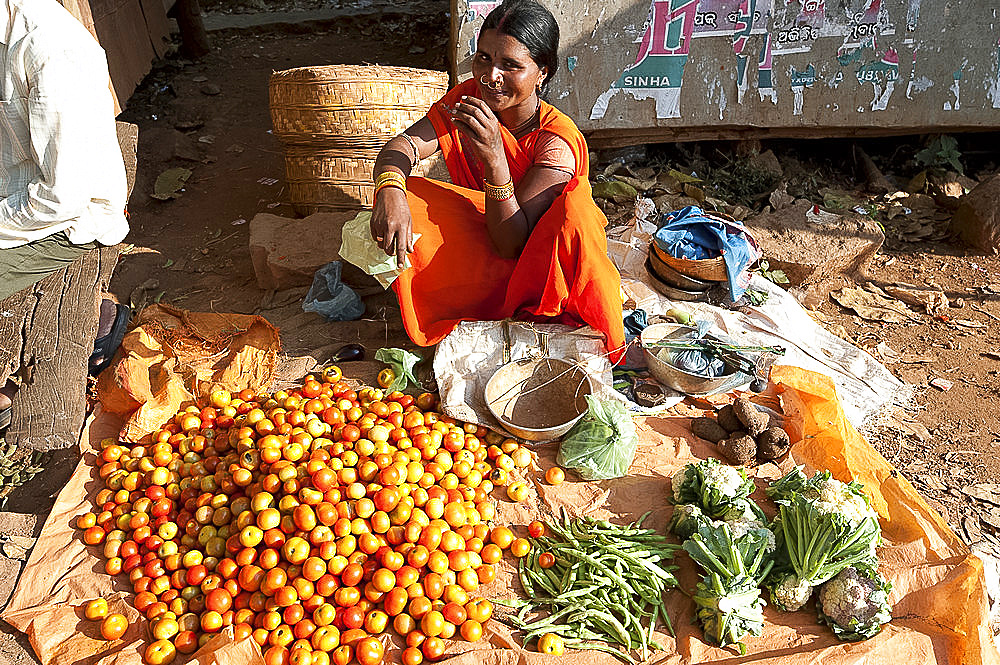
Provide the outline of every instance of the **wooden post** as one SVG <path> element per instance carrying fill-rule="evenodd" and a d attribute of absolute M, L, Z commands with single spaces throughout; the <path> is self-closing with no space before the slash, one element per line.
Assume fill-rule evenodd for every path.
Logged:
<path fill-rule="evenodd" d="M 198 0 L 176 0 L 172 12 L 178 23 L 182 40 L 182 52 L 187 57 L 195 59 L 202 57 L 211 51 L 211 43 L 202 21 L 201 10 Z"/>
<path fill-rule="evenodd" d="M 13 398 L 12 422 L 5 436 L 6 442 L 22 449 L 44 451 L 77 445 L 87 412 L 86 395 L 88 362 L 97 332 L 99 299 L 108 286 L 120 249 L 119 245 L 92 250 L 29 288 L 0 301 L 0 358 L 5 374 L 13 369 L 23 381 Z"/>

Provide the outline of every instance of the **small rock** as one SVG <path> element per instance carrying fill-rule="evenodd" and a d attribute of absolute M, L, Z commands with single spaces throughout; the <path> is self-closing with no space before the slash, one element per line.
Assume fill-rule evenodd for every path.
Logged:
<path fill-rule="evenodd" d="M 27 550 L 18 546 L 10 541 L 8 541 L 3 544 L 2 549 L 4 555 L 10 559 L 23 560 L 27 559 Z"/>
<path fill-rule="evenodd" d="M 37 516 L 32 514 L 9 512 L 0 512 L 0 533 L 9 537 L 14 536 L 33 537 L 40 530 L 41 526 L 38 522 Z"/>
<path fill-rule="evenodd" d="M 204 83 L 199 89 L 201 93 L 209 96 L 213 96 L 217 95 L 221 93 L 221 88 L 217 84 L 209 83 Z"/>
<path fill-rule="evenodd" d="M 416 45 L 409 48 L 409 54 L 421 54 L 426 52 L 426 48 L 422 46 Z"/>
<path fill-rule="evenodd" d="M 303 219 L 296 219 L 281 217 L 267 213 L 258 213 L 250 222 L 250 254 L 258 284 L 264 290 L 278 290 L 299 286 L 311 285 L 316 271 L 330 261 L 338 259 L 342 238 L 342 229 L 345 223 L 356 216 L 356 211 L 317 213 Z M 356 286 L 378 283 L 359 269 L 344 262 L 342 278 L 344 282 Z M 301 238 L 311 238 L 314 242 L 302 243 Z"/>
<path fill-rule="evenodd" d="M 0 556 L 0 607 L 5 607 L 12 594 L 20 572 L 22 564 L 21 561 Z"/>

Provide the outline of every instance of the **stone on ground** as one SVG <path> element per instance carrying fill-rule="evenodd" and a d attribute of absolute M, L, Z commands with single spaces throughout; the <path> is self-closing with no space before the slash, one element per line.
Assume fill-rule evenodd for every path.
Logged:
<path fill-rule="evenodd" d="M 357 215 L 357 211 L 315 213 L 302 219 L 287 218 L 267 213 L 259 213 L 250 222 L 250 253 L 258 283 L 261 289 L 278 290 L 299 286 L 311 286 L 316 270 L 330 261 L 338 260 L 343 225 Z M 355 284 L 369 277 L 353 266 L 344 262 L 341 278 L 346 282 Z"/>
<path fill-rule="evenodd" d="M 951 230 L 970 246 L 988 253 L 997 251 L 1000 247 L 1000 208 L 997 204 L 1000 199 L 1000 173 L 981 183 L 960 199 L 960 203 L 951 221 Z"/>
<path fill-rule="evenodd" d="M 745 221 L 746 226 L 758 243 L 771 268 L 784 271 L 797 298 L 807 306 L 815 306 L 825 299 L 834 284 L 863 274 L 886 238 L 879 225 L 869 218 L 849 212 L 829 212 L 803 200 L 778 210 L 754 216 Z"/>

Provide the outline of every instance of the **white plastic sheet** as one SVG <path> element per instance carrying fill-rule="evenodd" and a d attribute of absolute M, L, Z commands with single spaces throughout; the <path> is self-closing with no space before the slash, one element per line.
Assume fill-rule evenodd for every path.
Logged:
<path fill-rule="evenodd" d="M 657 292 L 644 266 L 649 244 L 649 224 L 640 218 L 632 228 L 627 229 L 621 240 L 609 240 L 609 255 L 622 274 L 624 292 L 652 317 L 677 306 L 692 313 L 696 318 L 711 321 L 717 330 L 728 335 L 741 345 L 781 345 L 787 352 L 775 362 L 820 372 L 832 378 L 848 420 L 858 429 L 895 406 L 907 403 L 912 396 L 912 388 L 895 377 L 869 353 L 829 333 L 816 322 L 788 292 L 755 274 L 750 287 L 768 293 L 768 301 L 745 314 L 698 302 L 673 302 Z"/>

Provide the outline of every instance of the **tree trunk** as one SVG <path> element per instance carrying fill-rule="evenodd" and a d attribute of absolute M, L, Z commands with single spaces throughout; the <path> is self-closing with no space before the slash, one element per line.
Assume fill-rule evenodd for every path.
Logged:
<path fill-rule="evenodd" d="M 0 301 L 0 376 L 17 375 L 22 382 L 12 401 L 12 422 L 5 435 L 6 442 L 20 448 L 44 451 L 77 445 L 87 412 L 86 397 L 89 358 L 92 353 L 98 325 L 99 300 L 108 285 L 120 251 L 119 245 L 92 250 L 64 268 L 48 276 L 31 287 Z"/>

